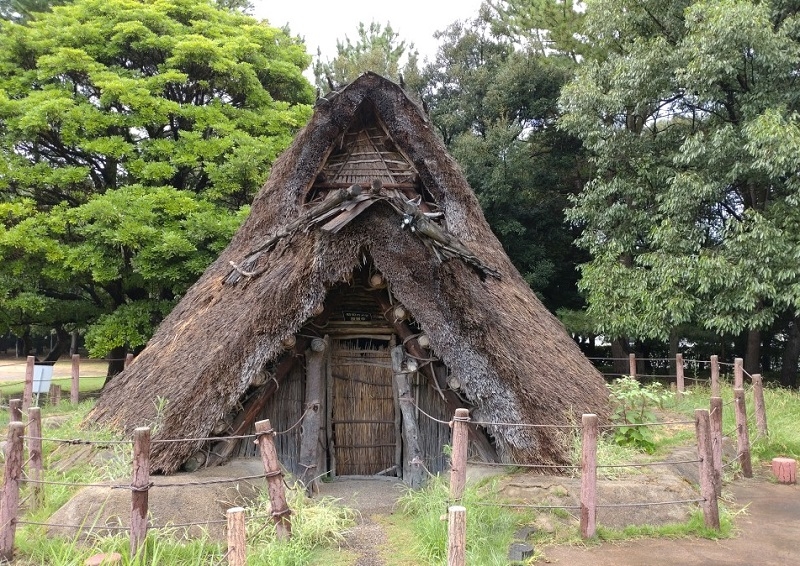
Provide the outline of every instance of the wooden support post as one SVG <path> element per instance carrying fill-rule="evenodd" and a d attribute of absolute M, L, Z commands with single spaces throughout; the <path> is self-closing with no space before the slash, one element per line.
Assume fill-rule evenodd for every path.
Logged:
<path fill-rule="evenodd" d="M 459 505 L 453 505 L 448 508 L 448 539 L 447 562 L 447 566 L 465 566 L 466 562 L 466 508 Z"/>
<path fill-rule="evenodd" d="M 466 483 L 466 474 L 468 450 L 468 424 L 470 420 L 469 411 L 463 408 L 458 408 L 455 412 L 452 424 L 452 447 L 451 464 L 450 487 L 450 495 L 451 501 L 458 501 L 462 498 Z"/>
<path fill-rule="evenodd" d="M 721 496 L 722 486 L 722 462 L 723 450 L 722 444 L 723 440 L 722 429 L 722 420 L 723 402 L 722 398 L 717 396 L 710 399 L 710 422 L 712 441 L 712 460 L 714 471 L 714 476 L 715 490 L 718 497 Z"/>
<path fill-rule="evenodd" d="M 58 406 L 61 401 L 61 386 L 57 384 L 51 384 L 49 392 L 49 404 L 52 406 Z"/>
<path fill-rule="evenodd" d="M 324 371 L 325 351 L 327 347 L 326 341 L 320 338 L 314 338 L 306 355 L 306 374 L 305 411 L 300 430 L 300 452 L 298 464 L 302 467 L 302 471 L 298 479 L 304 486 L 309 497 L 319 492 L 318 476 L 325 471 L 320 469 L 320 445 L 322 401 L 324 393 Z"/>
<path fill-rule="evenodd" d="M 734 363 L 734 388 L 743 388 L 743 358 L 735 358 Z"/>
<path fill-rule="evenodd" d="M 720 530 L 720 522 L 716 489 L 714 481 L 714 474 L 709 411 L 702 409 L 695 409 L 695 417 L 698 457 L 700 461 L 699 466 L 699 472 L 703 514 L 706 527 Z"/>
<path fill-rule="evenodd" d="M 35 356 L 28 356 L 26 362 L 26 369 L 22 403 L 22 410 L 25 411 L 31 406 L 33 394 L 33 384 L 35 361 Z"/>
<path fill-rule="evenodd" d="M 227 561 L 230 566 L 246 566 L 247 557 L 246 554 L 246 541 L 245 510 L 241 507 L 235 507 L 227 510 Z"/>
<path fill-rule="evenodd" d="M 779 457 L 772 459 L 771 464 L 772 471 L 777 481 L 783 484 L 795 484 L 797 480 L 796 478 L 797 470 L 797 461 L 792 458 Z"/>
<path fill-rule="evenodd" d="M 764 437 L 768 436 L 767 420 L 766 413 L 763 389 L 763 380 L 761 374 L 752 374 L 753 393 L 755 409 L 756 426 L 759 435 Z"/>
<path fill-rule="evenodd" d="M 682 354 L 678 353 L 676 356 L 676 398 L 678 402 L 682 400 L 685 389 L 684 362 Z"/>
<path fill-rule="evenodd" d="M 711 363 L 711 393 L 712 397 L 720 397 L 719 369 L 719 363 L 717 355 L 712 355 L 710 359 Z"/>
<path fill-rule="evenodd" d="M 734 388 L 734 398 L 735 416 L 737 431 L 737 442 L 738 458 L 741 465 L 743 476 L 750 479 L 753 475 L 750 450 L 749 434 L 746 411 L 745 394 L 743 388 Z"/>
<path fill-rule="evenodd" d="M 17 421 L 9 423 L 3 482 L 2 497 L 0 504 L 0 561 L 11 562 L 13 558 L 14 542 L 19 504 L 19 492 L 23 466 L 23 447 L 24 423 Z"/>
<path fill-rule="evenodd" d="M 636 378 L 637 374 L 636 359 L 636 354 L 634 353 L 630 353 L 629 356 L 629 370 L 630 376 Z"/>
<path fill-rule="evenodd" d="M 127 368 L 131 364 L 134 359 L 134 355 L 131 353 L 127 353 L 124 362 L 124 368 Z"/>
<path fill-rule="evenodd" d="M 130 554 L 132 558 L 136 556 L 140 548 L 144 543 L 147 535 L 148 525 L 148 504 L 150 484 L 150 448 L 151 432 L 149 427 L 138 427 L 134 431 L 133 471 L 131 485 L 131 512 L 130 535 Z"/>
<path fill-rule="evenodd" d="M 72 405 L 77 405 L 79 402 L 79 387 L 80 365 L 80 358 L 78 354 L 74 354 L 72 357 L 71 374 L 71 382 L 70 401 Z"/>
<path fill-rule="evenodd" d="M 41 410 L 39 407 L 30 407 L 28 410 L 28 432 L 29 436 L 28 449 L 30 467 L 28 476 L 31 480 L 31 486 L 33 497 L 32 507 L 36 509 L 41 506 L 43 493 L 42 486 L 39 482 L 42 478 L 43 464 Z"/>
<path fill-rule="evenodd" d="M 9 412 L 10 422 L 18 421 L 21 422 L 23 413 L 22 408 L 23 403 L 22 399 L 9 399 Z"/>
<path fill-rule="evenodd" d="M 419 442 L 419 430 L 414 401 L 412 396 L 408 373 L 404 366 L 405 351 L 402 345 L 397 345 L 391 351 L 392 366 L 394 377 L 394 384 L 402 416 L 402 435 L 405 456 L 402 470 L 404 483 L 412 488 L 421 488 L 425 479 L 425 471 L 423 465 L 423 457 Z"/>
<path fill-rule="evenodd" d="M 597 479 L 597 452 L 598 430 L 598 417 L 594 414 L 583 414 L 582 419 L 582 444 L 580 508 L 580 525 L 582 538 L 592 538 L 596 535 Z"/>
<path fill-rule="evenodd" d="M 255 422 L 255 429 L 257 436 L 256 442 L 258 445 L 263 466 L 264 466 L 272 512 L 272 516 L 276 526 L 276 537 L 281 540 L 288 540 L 291 536 L 291 511 L 287 505 L 284 488 L 283 475 L 274 442 L 274 436 L 275 432 L 271 425 L 270 419 Z"/>

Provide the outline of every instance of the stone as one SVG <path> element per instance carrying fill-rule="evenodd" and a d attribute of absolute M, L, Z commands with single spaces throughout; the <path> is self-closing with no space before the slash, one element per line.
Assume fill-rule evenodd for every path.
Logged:
<path fill-rule="evenodd" d="M 535 527 L 529 526 L 525 526 L 527 527 L 522 527 L 516 531 L 513 537 L 515 541 L 523 542 L 528 540 L 536 531 Z"/>
<path fill-rule="evenodd" d="M 534 553 L 534 547 L 530 544 L 519 542 L 515 542 L 510 545 L 509 549 L 508 558 L 513 562 L 522 562 L 532 557 Z"/>

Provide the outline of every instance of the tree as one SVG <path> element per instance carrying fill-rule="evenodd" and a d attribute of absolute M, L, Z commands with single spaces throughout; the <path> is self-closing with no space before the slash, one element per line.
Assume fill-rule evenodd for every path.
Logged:
<path fill-rule="evenodd" d="M 577 138 L 556 129 L 557 103 L 561 86 L 573 76 L 574 61 L 551 50 L 546 55 L 532 48 L 516 46 L 516 38 L 501 34 L 493 13 L 484 6 L 478 18 L 464 22 L 456 22 L 437 35 L 441 45 L 435 60 L 423 69 L 419 93 L 429 109 L 431 121 L 463 169 L 470 184 L 475 190 L 488 220 L 515 265 L 551 310 L 582 307 L 582 301 L 577 292 L 577 263 L 586 258 L 571 244 L 576 235 L 564 222 L 563 211 L 567 204 L 567 197 L 583 184 L 585 160 L 581 156 L 581 146 Z"/>
<path fill-rule="evenodd" d="M 691 323 L 724 334 L 748 333 L 747 371 L 758 371 L 760 334 L 782 316 L 796 324 L 800 298 L 800 231 L 800 215 L 796 156 L 800 147 L 796 77 L 798 62 L 798 6 L 783 1 L 719 0 L 681 0 L 661 1 L 597 0 L 588 9 L 586 35 L 595 50 L 563 93 L 563 128 L 583 139 L 597 169 L 595 176 L 575 201 L 569 218 L 585 228 L 580 242 L 593 256 L 583 267 L 581 285 L 588 294 L 590 312 L 607 333 L 666 339 L 680 324 Z"/>
<path fill-rule="evenodd" d="M 312 88 L 301 73 L 310 62 L 301 43 L 284 32 L 230 10 L 216 8 L 210 0 L 135 1 L 131 0 L 79 0 L 21 25 L 0 21 L 0 308 L 2 325 L 21 333 L 30 325 L 66 331 L 83 328 L 91 355 L 121 358 L 125 350 L 142 347 L 160 320 L 227 243 L 247 211 L 248 204 L 268 174 L 270 164 L 309 117 Z"/>
<path fill-rule="evenodd" d="M 408 55 L 415 68 L 416 54 L 413 45 L 399 39 L 399 34 L 394 31 L 388 21 L 385 27 L 376 22 L 371 22 L 368 28 L 360 21 L 357 32 L 358 37 L 354 44 L 347 35 L 343 41 L 337 39 L 337 56 L 332 60 L 322 62 L 319 49 L 314 66 L 315 83 L 324 92 L 331 89 L 331 83 L 337 88 L 352 81 L 365 71 L 372 71 L 397 82 L 401 82 L 400 75 L 401 70 L 400 63 L 404 55 Z"/>
<path fill-rule="evenodd" d="M 63 4 L 66 0 L 0 0 L 0 19 L 22 23 L 32 18 L 35 14 L 49 11 L 52 7 Z"/>

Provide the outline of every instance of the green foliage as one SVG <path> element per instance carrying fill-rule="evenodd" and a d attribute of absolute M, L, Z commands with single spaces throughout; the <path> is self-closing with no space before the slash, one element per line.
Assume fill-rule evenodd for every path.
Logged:
<path fill-rule="evenodd" d="M 423 68 L 419 78 L 407 81 L 425 102 L 433 124 L 460 165 L 478 197 L 486 218 L 515 265 L 552 310 L 562 307 L 581 308 L 582 302 L 576 291 L 576 265 L 586 258 L 571 244 L 577 232 L 564 223 L 563 209 L 568 205 L 567 197 L 581 187 L 585 164 L 579 140 L 556 129 L 559 112 L 557 103 L 561 87 L 573 76 L 574 61 L 556 53 L 545 56 L 526 43 L 522 49 L 515 44 L 516 39 L 503 30 L 490 10 L 485 5 L 479 16 L 472 21 L 456 22 L 436 35 L 441 44 L 435 60 Z"/>
<path fill-rule="evenodd" d="M 467 564 L 498 565 L 507 565 L 507 553 L 515 528 L 529 521 L 531 514 L 491 505 L 500 502 L 496 485 L 486 485 L 468 484 L 460 504 L 467 508 L 466 560 Z M 414 547 L 422 564 L 441 564 L 446 561 L 447 543 L 447 522 L 440 519 L 446 513 L 449 504 L 449 485 L 440 477 L 432 479 L 423 490 L 409 490 L 398 500 L 398 509 L 413 519 Z"/>
<path fill-rule="evenodd" d="M 367 26 L 362 22 L 358 23 L 357 39 L 354 43 L 347 35 L 343 41 L 337 39 L 337 54 L 334 59 L 323 62 L 319 51 L 313 67 L 316 85 L 323 92 L 330 90 L 329 80 L 338 88 L 350 82 L 366 71 L 371 71 L 400 83 L 400 61 L 407 55 L 412 68 L 416 66 L 416 52 L 413 43 L 409 44 L 399 38 L 399 34 L 394 31 L 388 21 L 385 26 L 373 21 Z"/>
<path fill-rule="evenodd" d="M 632 376 L 623 376 L 608 386 L 610 391 L 609 398 L 613 411 L 611 417 L 612 422 L 616 425 L 613 431 L 614 442 L 622 446 L 632 446 L 652 453 L 656 447 L 652 430 L 642 424 L 656 422 L 657 418 L 654 409 L 663 406 L 663 403 L 673 396 L 664 389 L 660 382 L 654 382 L 644 385 Z"/>
<path fill-rule="evenodd" d="M 7 20 L 19 23 L 23 23 L 35 17 L 37 13 L 46 12 L 55 6 L 64 4 L 66 0 L 0 0 L 0 19 Z"/>
<path fill-rule="evenodd" d="M 310 62 L 300 41 L 236 11 L 246 6 L 243 2 L 228 2 L 220 9 L 210 0 L 178 0 L 167 2 L 80 0 L 37 17 L 24 26 L 0 21 L 0 314 L 0 327 L 22 334 L 32 324 L 47 328 L 87 330 L 91 354 L 101 356 L 117 348 L 142 346 L 171 307 L 226 245 L 248 211 L 247 206 L 268 175 L 271 163 L 309 116 L 313 92 L 302 71 Z"/>
<path fill-rule="evenodd" d="M 799 52 L 796 10 L 783 10 L 783 2 L 740 0 L 686 0 L 630 2 L 623 0 L 601 0 L 590 3 L 586 15 L 586 39 L 594 48 L 562 95 L 564 129 L 580 137 L 591 154 L 596 172 L 584 191 L 575 198 L 568 218 L 584 230 L 579 242 L 593 257 L 582 268 L 581 286 L 587 293 L 590 312 L 608 335 L 667 339 L 674 328 L 685 323 L 701 325 L 722 335 L 767 328 L 779 317 L 796 312 L 800 306 L 796 288 L 800 287 L 798 189 L 795 158 L 798 147 L 798 99 L 794 85 Z"/>

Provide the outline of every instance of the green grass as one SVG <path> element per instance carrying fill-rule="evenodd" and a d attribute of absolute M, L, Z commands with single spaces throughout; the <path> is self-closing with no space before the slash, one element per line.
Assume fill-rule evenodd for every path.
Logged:
<path fill-rule="evenodd" d="M 485 566 L 506 565 L 508 548 L 516 528 L 529 522 L 533 515 L 530 511 L 496 506 L 492 503 L 500 503 L 497 484 L 491 483 L 468 485 L 460 504 L 467 508 L 466 563 Z M 423 490 L 407 491 L 398 502 L 398 508 L 412 520 L 413 549 L 418 559 L 418 564 L 441 564 L 446 561 L 447 539 L 447 521 L 442 519 L 449 506 L 449 485 L 440 477 L 431 480 Z"/>

